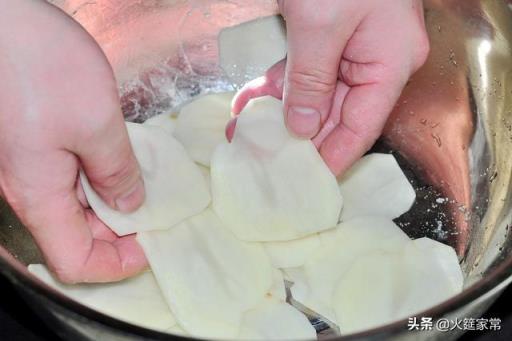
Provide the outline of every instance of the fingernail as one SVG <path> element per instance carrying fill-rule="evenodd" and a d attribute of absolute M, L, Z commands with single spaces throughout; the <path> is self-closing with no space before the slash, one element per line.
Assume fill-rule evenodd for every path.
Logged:
<path fill-rule="evenodd" d="M 115 203 L 118 210 L 124 213 L 128 213 L 133 211 L 139 207 L 143 201 L 145 196 L 144 187 L 143 183 L 141 179 L 139 179 L 132 189 L 126 193 L 127 194 L 116 199 Z"/>
<path fill-rule="evenodd" d="M 319 130 L 320 126 L 321 118 L 320 113 L 316 110 L 311 108 L 301 107 L 290 107 L 288 111 L 287 120 L 287 124 L 292 133 L 299 137 L 304 138 L 311 138 L 317 134 Z"/>

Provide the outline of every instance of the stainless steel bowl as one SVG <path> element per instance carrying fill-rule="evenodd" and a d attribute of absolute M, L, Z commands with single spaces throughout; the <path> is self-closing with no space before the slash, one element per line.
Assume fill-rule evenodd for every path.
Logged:
<path fill-rule="evenodd" d="M 512 211 L 511 183 L 512 175 L 512 12 L 506 0 L 427 0 L 425 15 L 432 47 L 431 54 L 425 66 L 412 77 L 396 107 L 376 148 L 391 150 L 397 155 L 417 189 L 418 202 L 409 213 L 399 218 L 398 223 L 411 237 L 430 236 L 453 246 L 457 250 L 465 275 L 465 288 L 462 293 L 417 316 L 452 319 L 480 316 L 512 279 L 512 240 L 509 234 Z M 218 65 L 217 35 L 220 29 L 263 16 L 274 14 L 277 10 L 274 0 L 251 1 L 247 0 L 223 1 L 189 0 L 116 1 L 112 0 L 81 1 L 52 0 L 82 24 L 99 42 L 114 68 L 122 96 L 122 106 L 127 119 L 141 121 L 162 111 L 169 110 L 202 93 L 230 89 L 231 85 Z M 26 300 L 30 301 L 36 311 L 61 333 L 84 339 L 169 339 L 173 337 L 120 322 L 82 306 L 57 293 L 29 275 L 25 268 L 26 264 L 43 261 L 30 236 L 5 203 L 0 202 L 0 273 L 10 279 Z M 457 337 L 462 332 L 456 328 L 449 332 L 427 331 L 407 331 L 407 320 L 347 337 L 358 338 L 448 339 Z"/>

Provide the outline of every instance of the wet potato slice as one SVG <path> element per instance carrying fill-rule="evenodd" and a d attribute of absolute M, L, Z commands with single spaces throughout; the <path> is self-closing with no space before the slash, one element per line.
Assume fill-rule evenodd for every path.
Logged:
<path fill-rule="evenodd" d="M 186 105 L 182 108 L 176 121 L 176 126 L 174 132 L 175 137 L 182 143 L 190 157 L 196 162 L 206 167 L 210 167 L 210 161 L 215 148 L 222 142 L 226 141 L 225 130 L 227 124 L 231 117 L 231 101 L 234 95 L 233 91 L 224 93 L 210 94 L 201 97 Z"/>
<path fill-rule="evenodd" d="M 365 156 L 357 162 L 342 178 L 339 183 L 341 192 L 345 200 L 345 202 L 341 216 L 341 222 L 359 216 L 379 216 L 394 219 L 398 217 L 409 210 L 415 201 L 415 192 L 404 173 L 403 173 L 393 155 L 387 154 L 374 153 Z"/>
<path fill-rule="evenodd" d="M 263 299 L 272 287 L 272 269 L 270 262 L 261 245 L 237 240 L 210 209 L 204 212 L 168 230 L 137 233 L 137 240 L 143 248 L 163 294 L 182 328 L 192 335 L 205 338 L 234 338 L 238 333 L 243 313 L 257 306 Z"/>
<path fill-rule="evenodd" d="M 116 233 L 120 236 L 142 231 L 167 229 L 189 217 L 197 214 L 204 210 L 210 203 L 210 196 L 207 184 L 197 165 L 189 158 L 183 146 L 162 128 L 134 123 L 127 123 L 128 133 L 137 159 L 141 168 L 146 192 L 145 200 L 141 207 L 131 213 L 123 213 L 113 209 L 106 204 L 92 188 L 83 172 L 80 177 L 88 202 L 100 219 Z"/>
<path fill-rule="evenodd" d="M 336 226 L 342 205 L 342 198 L 336 179 L 325 164 L 311 141 L 297 139 L 291 136 L 285 127 L 281 101 L 267 96 L 250 102 L 238 118 L 236 130 L 231 143 L 224 142 L 218 146 L 213 156 L 211 166 L 212 204 L 214 210 L 239 239 L 250 241 L 285 241 L 299 238 L 332 228 Z"/>
<path fill-rule="evenodd" d="M 53 288 L 67 296 L 88 307 L 110 316 L 129 323 L 143 327 L 160 331 L 165 331 L 176 326 L 177 322 L 164 300 L 161 292 L 152 273 L 146 272 L 136 276 L 119 282 L 70 285 L 60 283 L 43 264 L 30 264 L 28 270 L 35 276 Z"/>

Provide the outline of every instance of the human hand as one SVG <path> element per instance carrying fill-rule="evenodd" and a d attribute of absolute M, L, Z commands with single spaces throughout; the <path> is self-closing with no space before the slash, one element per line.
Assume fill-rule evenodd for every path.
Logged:
<path fill-rule="evenodd" d="M 300 138 L 312 138 L 330 169 L 337 175 L 344 172 L 371 147 L 379 136 L 392 109 L 408 79 L 425 61 L 430 47 L 424 25 L 422 0 L 326 0 L 318 1 L 296 0 L 278 0 L 281 13 L 286 20 L 288 44 L 288 57 L 270 68 L 265 76 L 248 83 L 238 94 L 233 103 L 233 112 L 238 115 L 250 98 L 268 95 L 283 99 L 285 120 L 290 131 Z M 229 140 L 232 136 L 236 121 L 228 123 L 226 131 Z"/>
<path fill-rule="evenodd" d="M 21 1 L 11 0 L 0 3 L 0 73 L 2 77 L 0 96 L 0 192 L 32 234 L 43 253 L 48 265 L 59 278 L 66 282 L 97 282 L 118 280 L 137 273 L 146 266 L 145 256 L 133 236 L 118 237 L 100 221 L 88 206 L 77 176 L 79 168 L 83 168 L 95 189 L 108 204 L 122 211 L 131 211 L 139 207 L 144 198 L 144 189 L 138 165 L 131 148 L 119 104 L 117 88 L 110 65 L 93 39 L 75 22 L 59 10 L 43 1 Z"/>

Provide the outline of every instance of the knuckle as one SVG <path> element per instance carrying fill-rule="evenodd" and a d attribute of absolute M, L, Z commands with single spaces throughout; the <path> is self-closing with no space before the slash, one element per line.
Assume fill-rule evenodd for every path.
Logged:
<path fill-rule="evenodd" d="M 109 167 L 103 168 L 99 173 L 95 174 L 92 181 L 95 186 L 105 190 L 110 190 L 120 188 L 126 188 L 134 182 L 140 174 L 140 170 L 138 169 L 137 164 L 133 157 L 126 157 Z"/>
<path fill-rule="evenodd" d="M 335 83 L 332 79 L 333 77 L 331 73 L 314 68 L 306 70 L 294 70 L 288 73 L 287 82 L 290 89 L 300 92 L 306 95 L 324 95 L 331 94 L 334 89 Z"/>
<path fill-rule="evenodd" d="M 357 122 L 350 122 L 350 124 L 344 124 L 346 130 L 352 137 L 352 141 L 357 144 L 363 147 L 364 150 L 369 150 L 380 136 L 382 132 L 382 126 L 375 126 L 371 124 L 368 124 L 362 121 Z"/>

